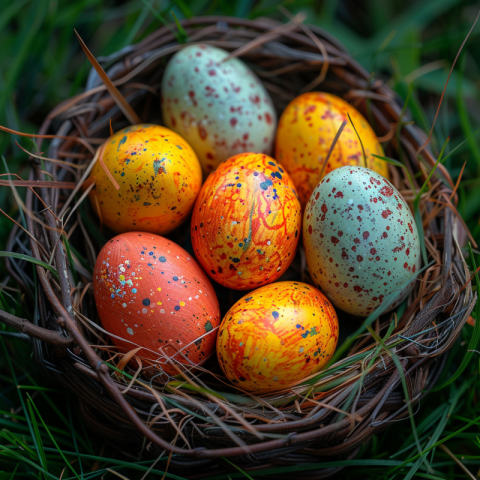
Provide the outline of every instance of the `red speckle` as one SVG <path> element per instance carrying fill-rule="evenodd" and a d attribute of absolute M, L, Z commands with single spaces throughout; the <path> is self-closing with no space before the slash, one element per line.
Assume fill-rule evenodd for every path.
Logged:
<path fill-rule="evenodd" d="M 390 276 L 391 276 L 391 271 L 389 271 L 387 275 Z"/>
<path fill-rule="evenodd" d="M 361 205 L 358 205 L 357 208 L 361 211 L 365 208 Z"/>
<path fill-rule="evenodd" d="M 342 259 L 347 260 L 348 260 L 349 257 L 346 251 L 343 251 L 342 254 Z"/>
<path fill-rule="evenodd" d="M 408 268 L 408 264 L 409 263 L 405 262 L 404 267 L 406 270 Z"/>
<path fill-rule="evenodd" d="M 313 226 L 309 225 L 308 230 L 309 234 L 312 234 L 312 227 Z"/>
<path fill-rule="evenodd" d="M 353 288 L 355 292 L 362 292 L 362 288 L 361 287 L 357 285 L 358 286 L 354 286 Z"/>
<path fill-rule="evenodd" d="M 192 100 L 195 107 L 197 106 L 197 102 L 195 98 L 195 92 L 193 91 L 189 91 L 188 94 Z"/>
<path fill-rule="evenodd" d="M 363 260 L 363 256 L 359 255 L 357 257 L 357 261 L 360 262 L 364 261 Z"/>
<path fill-rule="evenodd" d="M 369 238 L 369 232 L 365 231 L 364 233 L 363 231 L 363 239 L 366 240 Z"/>
<path fill-rule="evenodd" d="M 307 114 L 315 111 L 316 110 L 316 106 L 315 105 L 311 105 L 307 107 L 304 111 L 304 115 L 308 115 Z"/>
<path fill-rule="evenodd" d="M 209 160 L 213 160 L 214 158 L 213 154 L 210 152 L 208 152 L 207 151 L 206 156 Z"/>
<path fill-rule="evenodd" d="M 222 253 L 220 257 L 222 260 L 226 259 L 227 257 L 225 253 Z"/>
<path fill-rule="evenodd" d="M 338 231 L 338 235 L 339 237 L 343 236 L 343 231 Z"/>
<path fill-rule="evenodd" d="M 233 243 L 232 242 L 228 242 L 227 245 L 229 248 L 233 248 Z"/>
<path fill-rule="evenodd" d="M 321 210 L 323 214 L 326 214 L 328 210 L 328 209 L 325 203 L 321 206 Z"/>
<path fill-rule="evenodd" d="M 357 216 L 357 219 L 360 223 L 362 220 L 363 219 L 359 216 Z"/>
<path fill-rule="evenodd" d="M 413 228 L 411 224 L 409 223 L 408 222 L 408 226 L 411 233 L 413 234 Z"/>
<path fill-rule="evenodd" d="M 209 76 L 216 76 L 216 71 L 213 69 L 212 69 L 208 71 Z"/>
<path fill-rule="evenodd" d="M 232 127 L 236 127 L 235 126 L 237 123 L 237 119 L 234 117 L 230 119 L 230 123 Z"/>
<path fill-rule="evenodd" d="M 384 186 L 380 191 L 381 194 L 387 197 L 391 197 L 393 194 L 393 190 L 392 188 L 388 186 Z"/>
<path fill-rule="evenodd" d="M 198 132 L 201 139 L 204 140 L 207 138 L 207 133 L 205 129 L 202 125 L 199 124 L 198 127 Z"/>
<path fill-rule="evenodd" d="M 334 198 L 343 198 L 343 193 L 340 191 L 339 191 L 335 194 Z"/>
<path fill-rule="evenodd" d="M 409 255 L 410 251 L 408 247 L 406 250 L 406 254 Z"/>
<path fill-rule="evenodd" d="M 249 97 L 250 101 L 254 104 L 258 104 L 260 103 L 260 99 L 258 95 L 254 96 L 251 96 Z"/>
<path fill-rule="evenodd" d="M 389 215 L 391 215 L 393 212 L 389 209 L 387 209 L 383 211 L 382 214 L 381 214 L 384 219 L 387 219 Z"/>
<path fill-rule="evenodd" d="M 171 124 L 174 128 L 176 125 L 176 120 L 174 116 L 172 116 L 171 119 Z"/>
<path fill-rule="evenodd" d="M 397 209 L 401 211 L 402 210 L 402 206 L 399 202 L 397 205 Z"/>
<path fill-rule="evenodd" d="M 359 238 L 355 238 L 354 241 L 354 243 L 359 244 L 361 243 L 359 242 L 361 242 Z"/>
<path fill-rule="evenodd" d="M 382 236 L 383 238 L 387 238 L 388 236 L 387 232 L 383 232 Z"/>
<path fill-rule="evenodd" d="M 412 273 L 415 273 L 416 268 L 415 264 L 412 269 Z"/>
<path fill-rule="evenodd" d="M 370 177 L 370 182 L 373 186 L 373 184 L 380 185 L 381 183 L 380 181 L 372 177 Z"/>
<path fill-rule="evenodd" d="M 219 273 L 223 273 L 223 271 L 222 267 L 218 266 L 217 270 L 218 270 Z"/>
<path fill-rule="evenodd" d="M 375 248 L 371 248 L 370 250 L 370 254 L 373 255 L 377 254 L 376 253 L 376 249 Z"/>
<path fill-rule="evenodd" d="M 269 112 L 265 113 L 265 116 L 267 124 L 271 125 L 273 122 L 273 120 L 270 114 L 268 113 Z"/>
<path fill-rule="evenodd" d="M 318 200 L 319 196 L 319 192 L 318 191 L 315 197 L 315 200 Z"/>
<path fill-rule="evenodd" d="M 331 241 L 334 245 L 338 244 L 339 240 L 337 237 L 333 236 L 331 237 Z"/>
<path fill-rule="evenodd" d="M 348 283 L 344 283 L 343 285 L 345 289 L 346 288 L 348 287 Z"/>
<path fill-rule="evenodd" d="M 350 267 L 349 270 L 351 272 L 355 271 L 354 270 L 354 267 Z"/>

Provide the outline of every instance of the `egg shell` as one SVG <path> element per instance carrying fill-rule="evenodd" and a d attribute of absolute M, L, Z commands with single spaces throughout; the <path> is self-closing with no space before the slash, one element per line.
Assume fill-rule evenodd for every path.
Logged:
<path fill-rule="evenodd" d="M 142 124 L 126 128 L 116 133 L 103 144 L 100 151 L 100 157 L 91 171 L 90 180 L 95 182 L 95 187 L 89 195 L 93 207 L 102 222 L 116 233 L 138 230 L 160 234 L 166 234 L 185 221 L 193 206 L 202 184 L 202 174 L 200 165 L 194 152 L 187 142 L 176 133 L 162 126 L 146 124 Z M 101 165 L 102 160 L 121 189 L 117 190 L 106 174 Z"/>
<path fill-rule="evenodd" d="M 170 358 L 188 366 L 201 364 L 213 353 L 218 328 L 221 319 L 218 301 L 210 281 L 192 256 L 176 244 L 160 236 L 142 232 L 129 232 L 114 237 L 102 249 L 95 264 L 93 286 L 96 305 L 103 328 L 110 333 L 113 344 L 129 351 L 139 346 L 144 347 L 136 355 L 142 358 L 144 364 L 156 365 L 155 372 L 161 368 L 172 376 L 179 373 L 165 359 Z"/>
<path fill-rule="evenodd" d="M 334 95 L 320 92 L 308 92 L 293 99 L 281 115 L 276 136 L 276 150 L 275 157 L 289 173 L 296 187 L 303 207 L 319 181 L 332 170 L 346 165 L 365 166 L 365 162 L 361 144 L 347 114 L 349 114 L 365 148 L 366 166 L 389 179 L 388 166 L 386 162 L 371 155 L 374 154 L 383 156 L 384 152 L 373 129 L 359 111 L 342 99 Z M 324 165 L 334 139 L 344 120 L 348 122 L 341 134 L 326 165 Z"/>
<path fill-rule="evenodd" d="M 266 392 L 287 388 L 320 370 L 333 355 L 338 339 L 338 321 L 336 313 L 330 301 L 313 286 L 298 282 L 278 282 L 255 290 L 241 299 L 229 310 L 221 324 L 217 339 L 217 356 L 222 369 L 228 379 L 241 389 L 253 392 Z"/>
<path fill-rule="evenodd" d="M 185 47 L 174 55 L 167 65 L 162 81 L 162 112 L 165 125 L 178 133 L 188 141 L 197 154 L 205 174 L 209 173 L 220 163 L 236 154 L 248 151 L 271 154 L 277 120 L 271 99 L 263 85 L 254 73 L 238 58 L 226 59 L 230 53 L 210 45 L 196 44 Z"/>
<path fill-rule="evenodd" d="M 400 194 L 389 181 L 371 170 L 361 167 L 343 167 L 333 171 L 322 180 L 312 193 L 305 210 L 303 225 L 303 238 L 308 268 L 315 283 L 337 308 L 357 316 L 367 316 L 391 294 L 396 291 L 418 271 L 421 260 L 419 239 L 416 225 L 408 206 Z M 413 282 L 401 291 L 399 298 L 388 309 L 394 308 L 404 299 L 413 286 Z"/>
<path fill-rule="evenodd" d="M 239 290 L 252 289 L 278 279 L 287 269 L 294 257 L 298 245 L 301 229 L 301 207 L 296 194 L 293 183 L 286 172 L 271 157 L 262 154 L 244 153 L 233 157 L 219 166 L 207 179 L 197 199 L 193 212 L 191 226 L 191 237 L 196 256 L 205 271 L 217 282 L 227 287 Z"/>

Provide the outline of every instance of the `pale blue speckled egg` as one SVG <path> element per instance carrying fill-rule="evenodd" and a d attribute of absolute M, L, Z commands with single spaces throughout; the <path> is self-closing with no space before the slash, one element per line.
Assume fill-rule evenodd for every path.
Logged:
<path fill-rule="evenodd" d="M 399 290 L 420 268 L 421 260 L 420 246 L 417 229 L 410 209 L 400 194 L 388 180 L 368 168 L 346 166 L 333 171 L 323 178 L 314 190 L 306 205 L 303 224 L 304 244 L 308 268 L 314 282 L 336 307 L 354 315 L 366 317 L 385 301 L 390 294 Z M 413 280 L 388 308 L 393 309 L 406 297 L 413 285 Z"/>
<path fill-rule="evenodd" d="M 271 154 L 277 120 L 270 96 L 256 75 L 239 58 L 232 58 L 225 61 L 229 53 L 218 48 L 202 44 L 196 44 L 185 47 L 173 56 L 166 67 L 162 81 L 162 112 L 165 125 L 179 134 L 192 146 L 200 161 L 204 174 L 210 173 L 218 164 L 239 153 L 248 152 Z"/>

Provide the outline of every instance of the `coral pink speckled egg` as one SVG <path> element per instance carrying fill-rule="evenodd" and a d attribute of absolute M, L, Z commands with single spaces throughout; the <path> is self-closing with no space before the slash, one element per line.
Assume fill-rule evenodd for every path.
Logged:
<path fill-rule="evenodd" d="M 418 271 L 421 262 L 420 245 L 416 225 L 408 206 L 398 191 L 385 178 L 369 169 L 361 167 L 342 167 L 325 176 L 314 190 L 305 209 L 303 225 L 303 237 L 308 268 L 315 283 L 337 308 L 358 316 L 367 316 L 392 293 L 397 291 Z M 415 282 L 411 282 L 389 308 L 393 308 L 401 302 L 410 291 Z"/>
<path fill-rule="evenodd" d="M 95 188 L 88 194 L 93 207 L 102 222 L 117 233 L 129 231 L 146 231 L 158 234 L 167 234 L 187 219 L 203 182 L 201 168 L 195 153 L 187 142 L 176 133 L 164 127 L 150 124 L 142 124 L 125 128 L 116 133 L 105 142 L 100 151 L 100 158 L 91 171 L 90 180 L 95 181 Z M 99 162 L 102 160 L 120 187 L 117 191 Z"/>
<path fill-rule="evenodd" d="M 162 110 L 164 123 L 188 141 L 198 155 L 204 174 L 208 174 L 220 163 L 236 154 L 248 151 L 270 154 L 276 127 L 276 115 L 271 99 L 263 85 L 254 73 L 238 58 L 226 59 L 230 53 L 215 47 L 202 44 L 188 45 L 174 55 L 166 67 L 162 82 Z"/>
<path fill-rule="evenodd" d="M 311 193 L 323 176 L 335 169 L 346 165 L 365 166 L 362 145 L 365 150 L 367 166 L 388 179 L 389 178 L 388 163 L 373 156 L 373 154 L 384 156 L 383 150 L 374 131 L 359 111 L 342 99 L 334 95 L 322 92 L 309 92 L 296 97 L 285 109 L 280 119 L 276 136 L 276 150 L 275 157 L 289 173 L 296 187 L 302 206 L 306 205 Z M 325 162 L 334 139 L 343 121 L 347 122 L 334 148 L 327 164 Z M 349 115 L 361 139 L 361 144 L 348 116 Z"/>
<path fill-rule="evenodd" d="M 301 226 L 301 208 L 293 183 L 286 172 L 270 157 L 262 154 L 244 153 L 233 157 L 219 166 L 216 171 L 209 175 L 197 199 L 193 212 L 191 227 L 192 242 L 196 256 L 203 268 L 214 280 L 230 288 L 240 290 L 251 289 L 275 281 L 284 273 L 294 258 L 298 243 Z"/>
<path fill-rule="evenodd" d="M 160 236 L 141 232 L 130 232 L 116 236 L 102 248 L 95 265 L 93 285 L 96 305 L 103 328 L 111 334 L 111 342 L 130 351 L 140 346 L 144 348 L 137 353 L 145 365 L 153 365 L 149 373 L 156 374 L 163 370 L 172 375 L 179 373 L 165 359 L 170 358 L 186 366 L 200 365 L 213 353 L 220 319 L 220 311 L 216 295 L 208 278 L 191 255 L 176 244 Z"/>
<path fill-rule="evenodd" d="M 221 324 L 217 339 L 217 355 L 221 367 L 228 379 L 240 388 L 248 391 L 265 392 L 284 389 L 319 371 L 329 360 L 334 353 L 338 338 L 338 322 L 336 313 L 330 301 L 314 287 L 301 282 L 278 282 L 255 290 L 241 299 L 229 310 Z"/>

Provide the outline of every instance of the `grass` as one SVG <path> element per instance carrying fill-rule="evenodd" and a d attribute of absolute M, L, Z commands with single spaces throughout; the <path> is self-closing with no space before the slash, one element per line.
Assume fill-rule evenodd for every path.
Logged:
<path fill-rule="evenodd" d="M 251 17 L 270 15 L 281 19 L 276 0 L 177 0 L 172 2 L 153 0 L 116 1 L 78 0 L 12 0 L 1 6 L 0 27 L 0 124 L 24 132 L 36 132 L 42 120 L 56 104 L 82 90 L 89 72 L 89 65 L 74 35 L 74 27 L 95 55 L 108 55 L 133 42 L 138 41 L 163 24 L 194 15 L 218 13 Z M 302 0 L 282 2 L 293 14 L 303 9 L 308 15 L 307 22 L 319 25 L 340 39 L 364 67 L 382 76 L 408 105 L 414 121 L 428 132 L 432 126 L 439 100 L 453 60 L 477 13 L 478 3 L 468 0 L 397 0 L 329 1 Z M 165 463 L 124 458 L 109 444 L 85 430 L 76 398 L 70 393 L 57 391 L 45 376 L 35 368 L 31 355 L 31 347 L 20 334 L 0 335 L 0 480 L 15 478 L 112 479 L 121 476 L 129 478 L 162 478 Z M 415 431 L 408 420 L 397 423 L 364 445 L 356 459 L 347 461 L 324 461 L 308 468 L 348 466 L 338 478 L 423 478 L 438 479 L 470 478 L 465 469 L 478 476 L 480 460 L 479 352 L 480 324 L 475 329 L 467 324 L 451 351 L 437 390 L 424 399 L 420 409 L 413 407 Z M 466 45 L 452 74 L 433 132 L 431 147 L 438 157 L 443 148 L 442 162 L 456 181 L 465 162 L 466 166 L 459 189 L 459 210 L 476 240 L 480 237 L 480 163 L 478 89 L 480 81 L 480 51 L 477 47 L 480 31 L 477 25 Z M 27 155 L 14 145 L 15 139 L 28 150 L 33 150 L 30 140 L 0 133 L 0 152 L 8 162 L 0 165 L 0 173 L 15 172 L 25 179 L 28 173 Z M 23 317 L 34 314 L 28 302 L 5 275 L 4 264 L 0 260 L 0 287 L 0 308 Z M 268 475 L 295 476 L 304 466 L 278 466 L 253 474 L 233 467 L 228 478 L 258 478 Z M 0 205 L 11 217 L 22 220 L 11 190 L 3 186 L 0 190 Z M 4 250 L 11 221 L 0 216 L 0 250 Z M 469 259 L 472 269 L 479 264 L 480 256 L 472 252 Z M 480 318 L 480 307 L 478 303 L 472 317 Z M 477 275 L 472 285 L 479 291 L 480 283 Z M 167 473 L 167 478 L 182 478 Z"/>

